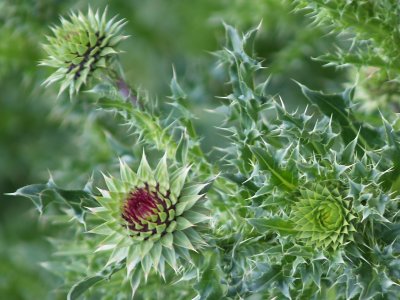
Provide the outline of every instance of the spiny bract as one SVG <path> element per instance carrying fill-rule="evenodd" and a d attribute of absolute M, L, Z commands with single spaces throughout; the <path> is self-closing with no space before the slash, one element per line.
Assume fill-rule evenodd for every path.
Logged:
<path fill-rule="evenodd" d="M 52 67 L 57 69 L 43 84 L 48 85 L 61 80 L 60 95 L 68 86 L 70 95 L 78 92 L 83 84 L 86 84 L 89 77 L 96 71 L 101 69 L 105 70 L 109 67 L 111 58 L 118 53 L 115 48 L 121 41 L 128 37 L 118 33 L 126 23 L 123 19 L 115 22 L 116 16 L 106 22 L 107 8 L 100 17 L 98 10 L 95 15 L 89 6 L 87 15 L 71 13 L 69 21 L 61 17 L 61 26 L 56 26 L 51 28 L 54 36 L 47 36 L 49 44 L 43 45 L 44 50 L 48 53 L 48 58 L 42 61 L 40 65 Z"/>
<path fill-rule="evenodd" d="M 204 196 L 201 192 L 207 184 L 191 184 L 185 183 L 190 167 L 184 166 L 176 169 L 170 173 L 171 168 L 167 164 L 166 155 L 161 159 L 154 171 L 150 167 L 144 153 L 136 174 L 122 160 L 120 164 L 121 179 L 105 176 L 105 180 L 108 190 L 99 189 L 102 195 L 98 200 L 102 207 L 90 208 L 94 215 L 104 220 L 104 223 L 89 232 L 108 236 L 99 246 L 97 251 L 112 250 L 108 265 L 126 259 L 127 270 L 129 275 L 139 262 L 141 263 L 145 276 L 149 273 L 152 267 L 164 277 L 165 261 L 176 271 L 178 271 L 176 260 L 180 257 L 190 260 L 189 250 L 195 251 L 206 244 L 195 228 L 208 219 L 208 211 L 204 206 Z"/>

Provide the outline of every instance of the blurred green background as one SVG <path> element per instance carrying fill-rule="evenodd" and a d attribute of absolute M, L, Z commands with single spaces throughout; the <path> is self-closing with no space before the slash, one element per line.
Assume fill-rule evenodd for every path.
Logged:
<path fill-rule="evenodd" d="M 93 171 L 102 170 L 115 158 L 116 153 L 110 143 L 106 122 L 101 114 L 94 112 L 84 100 L 87 96 L 83 94 L 79 102 L 72 102 L 66 97 L 57 98 L 57 87 L 43 88 L 41 83 L 51 71 L 37 66 L 44 54 L 40 46 L 50 32 L 49 25 L 57 23 L 60 15 L 66 15 L 71 10 L 86 10 L 90 1 L 24 0 L 0 0 L 0 230 L 0 299 L 53 299 L 50 291 L 58 286 L 59 280 L 40 267 L 40 263 L 51 259 L 51 250 L 45 237 L 59 229 L 51 228 L 44 218 L 38 218 L 38 214 L 28 200 L 5 195 L 24 185 L 46 181 L 51 173 L 59 185 L 65 187 L 78 186 L 87 180 Z M 292 78 L 314 89 L 337 91 L 349 77 L 348 72 L 324 67 L 312 58 L 330 51 L 338 41 L 323 29 L 310 26 L 311 20 L 300 12 L 293 12 L 293 1 L 271 0 L 146 0 L 93 1 L 90 6 L 101 10 L 108 5 L 110 16 L 117 14 L 129 21 L 124 31 L 132 37 L 122 44 L 122 49 L 126 52 L 120 57 L 129 81 L 133 86 L 147 90 L 162 101 L 169 95 L 168 85 L 171 78 L 173 66 L 199 117 L 197 121 L 198 130 L 205 138 L 204 149 L 209 150 L 217 144 L 218 134 L 209 124 L 218 124 L 218 119 L 204 110 L 218 106 L 217 96 L 223 96 L 226 89 L 224 74 L 216 67 L 214 58 L 211 53 L 222 47 L 224 39 L 223 21 L 243 31 L 256 26 L 262 21 L 261 30 L 255 43 L 256 54 L 263 59 L 267 74 L 271 74 L 270 94 L 280 94 L 287 105 L 293 108 L 304 106 L 305 100 Z"/>

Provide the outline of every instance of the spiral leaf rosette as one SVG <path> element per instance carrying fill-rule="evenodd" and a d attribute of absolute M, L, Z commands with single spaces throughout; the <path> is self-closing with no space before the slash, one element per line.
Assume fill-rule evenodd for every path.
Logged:
<path fill-rule="evenodd" d="M 112 250 L 108 265 L 126 259 L 128 276 L 140 262 L 146 277 L 152 267 L 164 277 L 165 262 L 178 272 L 177 259 L 182 258 L 190 261 L 190 250 L 194 251 L 206 245 L 203 239 L 198 232 L 200 227 L 209 219 L 208 211 L 204 206 L 204 195 L 200 192 L 209 184 L 190 184 L 186 182 L 190 166 L 179 167 L 172 171 L 168 166 L 166 156 L 160 160 L 155 170 L 152 170 L 147 161 L 144 153 L 138 169 L 135 173 L 126 163 L 121 161 L 120 166 L 121 179 L 104 176 L 108 190 L 99 189 L 102 195 L 98 200 L 102 207 L 90 209 L 93 213 L 104 221 L 101 225 L 95 228 L 89 232 L 107 236 L 96 251 Z"/>
<path fill-rule="evenodd" d="M 77 93 L 80 89 L 95 72 L 109 67 L 111 58 L 118 53 L 116 46 L 128 36 L 118 34 L 125 24 L 125 20 L 116 21 L 116 16 L 107 22 L 107 8 L 100 17 L 98 10 L 95 14 L 89 6 L 87 15 L 83 15 L 80 11 L 76 14 L 72 12 L 69 19 L 61 18 L 61 26 L 55 26 L 51 28 L 54 36 L 47 36 L 48 44 L 42 46 L 47 53 L 49 57 L 41 62 L 40 65 L 52 67 L 58 69 L 43 83 L 47 86 L 57 81 L 61 81 L 60 94 L 68 87 L 70 95 Z"/>
<path fill-rule="evenodd" d="M 319 248 L 336 250 L 340 246 L 348 243 L 353 240 L 353 234 L 356 230 L 352 222 L 357 218 L 352 212 L 352 201 L 343 197 L 335 184 L 323 185 L 317 183 L 307 187 L 300 188 L 300 197 L 294 205 L 291 219 L 294 223 L 295 227 L 298 232 L 298 238 L 302 239 L 309 245 Z"/>

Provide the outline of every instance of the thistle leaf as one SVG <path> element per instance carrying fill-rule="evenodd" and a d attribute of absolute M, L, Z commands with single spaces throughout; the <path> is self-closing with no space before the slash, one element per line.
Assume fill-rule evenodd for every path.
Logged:
<path fill-rule="evenodd" d="M 342 94 L 325 94 L 321 92 L 314 91 L 305 86 L 300 83 L 296 82 L 300 87 L 303 94 L 310 102 L 312 104 L 316 105 L 323 114 L 339 123 L 342 129 L 341 134 L 345 143 L 348 144 L 357 139 L 358 134 L 361 128 L 361 125 L 356 123 L 350 107 L 350 102 L 354 93 L 354 89 L 353 88 L 345 90 Z M 370 148 L 368 141 L 368 137 L 363 137 L 363 132 L 362 130 L 358 140 L 360 146 L 366 149 Z"/>
<path fill-rule="evenodd" d="M 85 224 L 85 214 L 88 210 L 88 207 L 99 206 L 93 195 L 84 190 L 65 190 L 57 187 L 51 178 L 47 184 L 38 184 L 26 186 L 19 189 L 15 192 L 8 195 L 21 196 L 31 199 L 39 213 L 43 213 L 43 211 L 48 204 L 54 202 L 60 205 L 64 205 L 67 207 L 72 209 L 74 213 L 74 217 L 83 224 Z"/>
<path fill-rule="evenodd" d="M 67 300 L 74 300 L 78 299 L 81 295 L 94 285 L 99 282 L 109 279 L 112 275 L 122 269 L 123 265 L 123 263 L 119 264 L 116 264 L 112 266 L 108 267 L 104 269 L 96 275 L 90 276 L 80 281 L 73 285 L 69 291 L 67 296 Z"/>
<path fill-rule="evenodd" d="M 276 180 L 277 184 L 280 184 L 286 188 L 286 189 L 291 190 L 296 189 L 294 184 L 295 180 L 294 174 L 286 170 L 282 169 L 269 153 L 265 150 L 259 147 L 251 147 L 250 149 L 256 157 L 260 165 L 261 169 L 269 171 L 274 179 Z"/>
<path fill-rule="evenodd" d="M 79 298 L 84 292 L 97 283 L 101 281 L 105 280 L 105 277 L 100 275 L 96 275 L 84 279 L 73 286 L 70 290 L 67 297 L 67 300 L 75 300 Z"/>
<path fill-rule="evenodd" d="M 276 231 L 280 233 L 280 234 L 287 235 L 295 234 L 299 231 L 297 231 L 294 223 L 289 220 L 282 219 L 280 218 L 275 217 L 273 218 L 255 218 L 247 219 L 247 222 L 251 225 L 260 233 L 264 234 L 270 231 Z"/>

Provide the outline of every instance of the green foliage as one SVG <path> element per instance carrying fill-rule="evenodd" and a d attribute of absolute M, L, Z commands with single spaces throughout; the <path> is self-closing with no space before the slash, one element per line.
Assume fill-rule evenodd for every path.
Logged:
<path fill-rule="evenodd" d="M 399 279 L 389 265 L 382 266 L 383 252 L 390 251 L 392 261 L 398 261 L 398 255 L 389 250 L 399 242 L 393 235 L 397 222 L 398 198 L 383 186 L 382 177 L 395 166 L 394 161 L 381 162 L 382 146 L 390 143 L 385 135 L 384 120 L 380 128 L 370 128 L 351 112 L 354 106 L 353 93 L 349 90 L 339 95 L 325 95 L 300 85 L 304 94 L 313 105 L 315 113 L 299 112 L 288 112 L 282 101 L 266 96 L 264 83 L 258 84 L 249 75 L 260 69 L 258 62 L 247 55 L 242 44 L 248 40 L 249 34 L 242 38 L 229 26 L 227 48 L 218 56 L 229 69 L 233 94 L 228 95 L 230 114 L 226 121 L 228 135 L 235 146 L 224 151 L 229 159 L 232 173 L 237 173 L 236 178 L 242 178 L 240 191 L 250 202 L 244 218 L 258 233 L 247 238 L 258 239 L 263 245 L 263 251 L 252 258 L 260 275 L 255 271 L 247 278 L 242 279 L 261 283 L 250 288 L 250 292 L 263 293 L 264 297 L 322 299 L 331 292 L 328 287 L 335 286 L 336 299 L 358 297 L 366 300 L 381 294 L 394 299 L 399 290 L 396 283 Z M 391 231 L 390 239 L 382 238 Z M 390 129 L 391 134 L 399 134 Z M 375 137 L 372 144 L 371 135 Z"/>
<path fill-rule="evenodd" d="M 391 79 L 396 79 L 400 63 L 398 56 L 400 31 L 398 27 L 399 21 L 397 16 L 399 12 L 399 6 L 396 0 L 372 1 L 367 0 L 359 1 L 354 0 L 348 1 L 337 1 L 333 0 L 327 1 L 302 1 L 298 1 L 299 8 L 305 8 L 314 15 L 316 24 L 325 23 L 329 24 L 334 31 L 341 34 L 345 33 L 349 33 L 354 37 L 348 50 L 339 48 L 337 53 L 325 55 L 320 58 L 327 62 L 340 65 L 349 64 L 359 66 L 369 66 L 376 67 L 387 73 Z"/>
<path fill-rule="evenodd" d="M 222 50 L 214 52 L 217 68 L 189 76 L 182 83 L 178 82 L 179 66 L 174 72 L 170 83 L 171 97 L 158 99 L 140 89 L 132 89 L 123 70 L 115 52 L 109 49 L 125 38 L 118 33 L 124 23 L 95 14 L 90 9 L 87 14 L 70 14 L 70 21 L 61 20 L 61 25 L 54 28 L 55 37 L 49 38 L 47 65 L 59 68 L 46 82 L 62 81 L 61 93 L 67 88 L 80 99 L 54 104 L 53 113 L 68 123 L 82 126 L 79 148 L 71 154 L 61 176 L 64 187 L 79 183 L 83 188 L 60 188 L 51 177 L 47 183 L 29 185 L 18 189 L 13 195 L 31 199 L 43 222 L 51 228 L 53 256 L 41 264 L 63 282 L 51 294 L 57 299 L 150 299 L 167 297 L 173 299 L 394 299 L 400 292 L 399 210 L 400 154 L 398 121 L 386 107 L 379 113 L 367 114 L 360 106 L 353 86 L 338 93 L 326 93 L 312 90 L 329 84 L 319 82 L 309 88 L 303 83 L 284 85 L 297 90 L 293 99 L 279 98 L 273 76 L 286 73 L 279 66 L 290 58 L 294 61 L 306 54 L 292 51 L 293 45 L 266 70 L 256 50 L 261 47 L 256 35 L 263 28 L 262 24 L 242 35 L 232 26 L 225 24 L 226 42 Z M 101 68 L 101 81 L 86 81 L 97 61 L 96 50 L 107 58 Z M 296 41 L 300 43 L 324 33 L 324 29 L 305 29 Z M 290 7 L 286 2 L 271 1 L 270 7 L 288 12 Z M 227 18 L 241 14 L 233 9 L 243 4 L 235 1 L 226 13 Z M 217 100 L 197 104 L 197 99 L 216 94 L 220 95 Z M 198 112 L 205 103 L 213 120 Z M 265 5 L 261 0 L 249 6 L 264 11 Z M 203 136 L 214 139 L 218 133 L 219 141 L 208 145 Z M 252 16 L 243 13 L 242 23 L 253 22 Z M 301 18 L 301 24 L 310 24 L 299 12 L 294 19 Z M 82 81 L 75 75 L 85 71 Z M 56 98 L 49 87 L 50 98 Z M 100 41 L 101 31 L 107 36 Z M 80 91 L 84 83 L 88 91 Z M 100 178 L 100 171 L 108 174 Z"/>
<path fill-rule="evenodd" d="M 74 217 L 82 223 L 84 224 L 84 218 L 87 210 L 86 207 L 97 203 L 96 201 L 89 192 L 90 181 L 84 190 L 65 190 L 57 187 L 52 178 L 51 177 L 47 184 L 35 184 L 23 187 L 9 195 L 16 196 L 22 196 L 31 199 L 37 210 L 42 214 L 46 207 L 50 202 L 57 201 L 60 206 L 64 206 L 72 211 Z"/>

